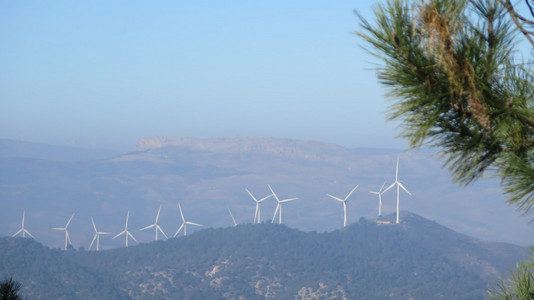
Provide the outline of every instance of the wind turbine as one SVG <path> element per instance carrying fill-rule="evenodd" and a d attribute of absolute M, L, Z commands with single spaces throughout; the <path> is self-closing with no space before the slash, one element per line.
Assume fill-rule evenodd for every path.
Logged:
<path fill-rule="evenodd" d="M 178 233 L 182 230 L 182 227 L 184 230 L 184 236 L 186 236 L 187 232 L 187 225 L 203 226 L 203 225 L 191 222 L 185 220 L 181 207 L 180 203 L 179 206 L 179 207 L 182 220 L 183 223 L 182 224 L 177 231 L 173 237 L 176 237 Z"/>
<path fill-rule="evenodd" d="M 391 188 L 396 185 L 397 185 L 397 191 L 396 216 L 396 222 L 398 225 L 399 221 L 399 201 L 400 187 L 411 196 L 411 194 L 398 180 L 398 173 L 399 155 L 397 158 L 396 175 L 396 177 L 395 182 L 386 189 L 383 193 L 384 193 Z"/>
<path fill-rule="evenodd" d="M 370 193 L 378 195 L 379 199 L 379 211 L 378 216 L 381 217 L 382 215 L 382 197 L 381 199 L 382 194 L 386 191 L 382 191 L 383 188 L 386 182 L 385 181 L 378 192 L 374 191 L 370 191 Z"/>
<path fill-rule="evenodd" d="M 259 200 L 256 199 L 248 189 L 246 189 L 247 193 L 251 196 L 256 203 L 256 207 L 253 224 L 257 222 L 258 224 L 261 223 L 261 210 L 260 208 L 261 202 L 267 199 L 272 196 L 272 194 L 265 197 Z"/>
<path fill-rule="evenodd" d="M 230 209 L 228 208 L 230 207 L 227 207 L 228 211 L 229 212 L 234 224 L 234 226 L 237 226 L 238 225 Z"/>
<path fill-rule="evenodd" d="M 270 189 L 272 194 L 275 198 L 277 201 L 277 206 L 275 212 L 273 216 L 272 222 L 274 223 L 274 221 L 278 212 L 279 212 L 279 224 L 281 224 L 282 216 L 282 203 L 288 202 L 291 201 L 299 199 L 297 198 L 292 198 L 288 199 L 280 200 L 279 199 L 272 189 L 270 185 L 268 185 L 269 189 Z"/>
<path fill-rule="evenodd" d="M 353 188 L 349 194 L 343 199 L 328 194 L 326 195 L 334 199 L 343 203 L 344 215 L 344 227 L 348 226 L 347 225 L 347 214 L 346 216 L 347 209 L 346 205 L 348 201 L 347 200 L 350 196 L 355 190 L 360 185 L 357 185 L 357 186 Z"/>
<path fill-rule="evenodd" d="M 22 221 L 22 225 L 20 230 L 19 230 L 14 234 L 11 236 L 13 237 L 17 236 L 19 233 L 23 233 L 22 234 L 23 239 L 27 233 L 30 237 L 31 237 L 35 239 L 30 233 L 24 226 L 25 222 L 25 211 L 23 211 Z"/>
<path fill-rule="evenodd" d="M 67 249 L 68 244 L 72 244 L 68 233 L 68 227 L 71 221 L 74 216 L 74 213 L 73 213 L 66 224 L 64 228 L 51 228 L 54 230 L 61 230 L 65 231 L 65 243 L 64 250 L 68 250 Z"/>
<path fill-rule="evenodd" d="M 160 213 L 160 212 L 162 205 L 160 205 L 160 206 L 157 213 L 156 219 L 154 224 L 147 226 L 139 230 L 144 230 L 150 228 L 155 227 L 155 236 L 156 242 L 158 239 L 158 231 L 160 231 L 168 240 L 168 238 L 160 226 L 159 227 L 158 221 Z"/>
<path fill-rule="evenodd" d="M 110 234 L 112 233 L 106 232 L 99 232 L 96 227 L 93 217 L 91 215 L 92 224 L 94 228 L 95 232 L 94 238 L 93 239 L 89 247 L 89 251 L 91 249 L 93 244 L 95 241 L 96 239 L 96 251 L 99 251 L 99 239 L 100 235 Z"/>
<path fill-rule="evenodd" d="M 128 227 L 129 211 L 128 211 L 125 225 L 125 229 L 114 237 L 111 239 L 114 239 L 121 235 L 125 234 L 125 246 L 128 247 L 128 237 L 130 237 L 135 241 L 138 243 L 138 242 L 132 234 L 128 231 Z"/>

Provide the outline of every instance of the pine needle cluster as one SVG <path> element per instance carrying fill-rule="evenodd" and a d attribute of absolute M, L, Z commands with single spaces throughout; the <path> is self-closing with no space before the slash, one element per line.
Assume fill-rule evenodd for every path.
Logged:
<path fill-rule="evenodd" d="M 387 87 L 392 103 L 389 109 L 388 119 L 401 121 L 401 135 L 415 148 L 423 145 L 440 148 L 446 165 L 451 171 L 456 182 L 466 185 L 485 175 L 499 177 L 510 202 L 516 205 L 524 214 L 532 212 L 534 204 L 534 73 L 530 63 L 518 62 L 517 37 L 518 30 L 512 21 L 507 7 L 497 0 L 391 0 L 375 9 L 375 20 L 373 24 L 359 15 L 363 31 L 358 33 L 368 45 L 369 52 L 380 58 L 383 64 L 377 71 L 380 82 Z"/>

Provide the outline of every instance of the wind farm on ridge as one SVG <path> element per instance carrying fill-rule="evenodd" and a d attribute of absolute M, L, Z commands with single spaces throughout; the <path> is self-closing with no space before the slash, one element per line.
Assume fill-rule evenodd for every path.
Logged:
<path fill-rule="evenodd" d="M 263 197 L 258 200 L 246 187 L 245 192 L 251 197 L 255 204 L 255 209 L 252 223 L 257 224 L 261 223 L 261 206 L 263 202 L 273 196 L 276 202 L 276 207 L 271 222 L 275 224 L 278 215 L 278 224 L 282 224 L 282 208 L 284 203 L 290 202 L 298 199 L 297 197 L 289 198 L 280 200 L 280 199 L 271 186 L 272 185 L 266 184 L 271 193 Z M 370 193 L 379 195 L 378 210 L 378 217 L 382 217 L 382 195 L 387 191 L 396 185 L 397 186 L 396 219 L 397 225 L 400 221 L 399 217 L 400 201 L 399 192 L 401 188 L 410 195 L 411 194 L 402 184 L 399 180 L 399 157 L 397 157 L 396 173 L 395 180 L 389 187 L 384 190 L 385 181 L 378 192 L 370 191 Z M 329 194 L 327 196 L 342 203 L 343 205 L 343 227 L 347 227 L 347 207 L 348 199 L 359 186 L 357 184 L 343 199 Z M 167 239 L 169 239 L 158 222 L 162 206 L 160 203 L 156 216 L 155 222 L 138 230 L 142 231 L 153 227 L 155 231 L 155 240 L 159 240 L 158 231 Z M 130 215 L 130 211 L 128 211 L 126 217 L 124 230 L 115 235 L 112 239 L 115 239 L 122 235 L 126 236 L 124 246 L 128 247 L 130 238 L 139 243 L 132 233 L 128 229 L 128 223 Z M 176 237 L 183 229 L 183 235 L 187 236 L 187 225 L 198 226 L 204 225 L 185 220 L 181 204 L 178 203 L 182 224 L 173 236 Z M 74 212 L 68 220 L 65 227 L 56 227 L 51 229 L 55 230 L 64 231 L 65 235 L 64 250 L 67 250 L 72 243 L 69 235 L 68 228 L 75 215 Z M 94 243 L 96 240 L 96 251 L 100 250 L 100 235 L 107 235 L 111 232 L 98 231 L 92 216 L 91 221 L 95 233 L 88 249 L 91 250 Z M 20 234 L 24 237 L 27 233 L 30 237 L 35 238 L 25 227 L 25 211 L 23 211 L 22 222 L 22 228 L 12 235 L 14 237 Z M 234 226 L 238 225 L 229 207 L 226 207 L 231 217 Z M 390 222 L 380 222 L 383 224 Z"/>

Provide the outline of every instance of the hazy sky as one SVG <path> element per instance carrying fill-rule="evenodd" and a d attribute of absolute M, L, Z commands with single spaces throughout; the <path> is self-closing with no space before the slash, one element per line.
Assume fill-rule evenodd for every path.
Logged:
<path fill-rule="evenodd" d="M 130 149 L 138 138 L 152 135 L 206 137 L 265 136 L 310 139 L 331 142 L 351 147 L 406 147 L 406 142 L 397 138 L 396 124 L 385 121 L 386 104 L 383 90 L 377 82 L 371 56 L 361 49 L 362 41 L 351 32 L 358 30 L 358 20 L 354 13 L 355 8 L 368 17 L 376 1 L 309 1 L 2 1 L 0 9 L 0 98 L 0 137 L 55 144 Z"/>

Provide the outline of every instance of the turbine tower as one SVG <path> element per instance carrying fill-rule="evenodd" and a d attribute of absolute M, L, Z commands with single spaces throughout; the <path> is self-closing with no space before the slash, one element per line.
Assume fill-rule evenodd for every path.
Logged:
<path fill-rule="evenodd" d="M 184 229 L 184 236 L 186 236 L 187 232 L 187 225 L 203 226 L 203 225 L 191 222 L 185 220 L 181 207 L 180 203 L 179 205 L 179 208 L 183 224 L 182 222 L 182 224 L 174 235 L 173 237 L 176 237 L 181 230 Z"/>
<path fill-rule="evenodd" d="M 235 226 L 237 226 L 238 225 L 229 207 L 227 207 L 229 213 L 233 221 L 234 225 Z"/>
<path fill-rule="evenodd" d="M 95 241 L 96 239 L 96 251 L 99 251 L 99 241 L 100 235 L 110 234 L 112 233 L 106 232 L 99 232 L 96 227 L 93 217 L 91 215 L 92 224 L 94 228 L 95 232 L 94 238 L 93 239 L 89 247 L 89 251 L 91 249 L 93 244 Z"/>
<path fill-rule="evenodd" d="M 147 226 L 139 230 L 144 230 L 150 228 L 155 227 L 155 239 L 157 242 L 158 238 L 158 231 L 159 231 L 164 235 L 167 240 L 168 238 L 160 226 L 159 227 L 158 221 L 162 205 L 160 204 L 157 214 L 156 219 L 154 224 Z"/>
<path fill-rule="evenodd" d="M 280 200 L 274 192 L 270 185 L 268 185 L 269 189 L 270 189 L 272 194 L 275 198 L 277 202 L 277 206 L 275 212 L 273 216 L 272 222 L 274 223 L 277 214 L 279 211 L 279 224 L 281 224 L 282 216 L 282 203 L 288 202 L 291 201 L 299 199 L 297 198 L 292 198 L 288 199 Z"/>
<path fill-rule="evenodd" d="M 134 241 L 138 243 L 138 242 L 135 238 L 128 230 L 128 229 L 129 211 L 128 211 L 125 225 L 125 229 L 114 237 L 111 239 L 114 239 L 124 234 L 125 236 L 125 246 L 128 247 L 128 237 L 131 237 Z"/>
<path fill-rule="evenodd" d="M 386 182 L 385 181 L 378 192 L 374 191 L 370 191 L 370 193 L 378 195 L 379 199 L 379 205 L 378 216 L 381 217 L 382 215 L 382 194 L 386 191 L 382 191 L 384 186 Z"/>
<path fill-rule="evenodd" d="M 246 189 L 247 192 L 252 198 L 256 203 L 256 207 L 253 224 L 257 222 L 258 224 L 261 223 L 261 207 L 260 209 L 261 202 L 267 199 L 272 196 L 272 194 L 265 197 L 259 200 L 256 199 L 248 189 Z"/>
<path fill-rule="evenodd" d="M 347 209 L 346 205 L 348 201 L 347 200 L 350 196 L 355 190 L 360 185 L 357 185 L 357 186 L 353 188 L 347 196 L 343 199 L 328 194 L 326 195 L 334 199 L 343 203 L 344 215 L 344 227 L 348 226 L 347 225 Z"/>
<path fill-rule="evenodd" d="M 74 213 L 73 213 L 66 224 L 65 227 L 61 228 L 51 228 L 54 230 L 60 230 L 65 231 L 65 243 L 64 250 L 68 250 L 67 249 L 68 244 L 72 244 L 68 233 L 68 227 L 70 223 L 74 216 Z"/>
<path fill-rule="evenodd" d="M 17 236 L 20 233 L 22 233 L 22 237 L 25 238 L 27 233 L 30 237 L 31 237 L 35 239 L 33 235 L 26 229 L 25 228 L 25 211 L 23 211 L 22 222 L 22 224 L 21 229 L 20 229 L 15 233 L 11 236 L 13 237 Z"/>
<path fill-rule="evenodd" d="M 395 182 L 386 189 L 383 193 L 384 193 L 391 188 L 396 185 L 397 187 L 397 193 L 396 212 L 396 222 L 398 225 L 399 221 L 399 201 L 400 187 L 411 196 L 411 194 L 398 180 L 398 173 L 399 155 L 397 158 L 396 175 L 396 177 Z"/>

